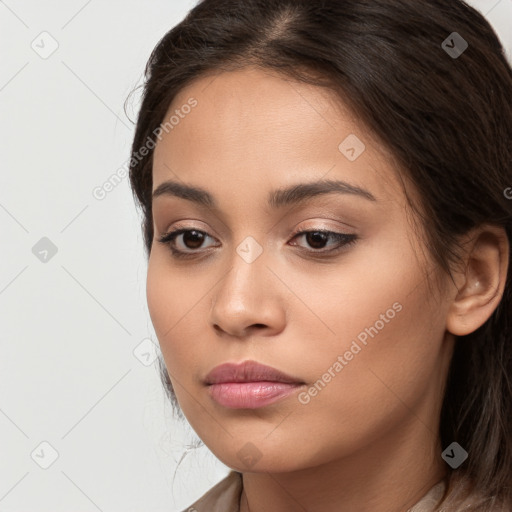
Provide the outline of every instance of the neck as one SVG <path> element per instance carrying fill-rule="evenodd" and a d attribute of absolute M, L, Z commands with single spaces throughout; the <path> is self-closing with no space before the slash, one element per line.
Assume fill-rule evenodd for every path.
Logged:
<path fill-rule="evenodd" d="M 240 512 L 335 512 L 356 510 L 360 512 L 403 512 L 415 505 L 427 492 L 447 474 L 447 467 L 440 455 L 442 451 L 438 437 L 415 417 L 399 432 L 395 429 L 386 436 L 345 457 L 318 466 L 285 473 L 244 473 Z"/>

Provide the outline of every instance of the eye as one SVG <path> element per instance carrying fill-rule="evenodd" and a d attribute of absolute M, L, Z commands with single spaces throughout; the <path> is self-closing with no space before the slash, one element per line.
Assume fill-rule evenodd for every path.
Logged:
<path fill-rule="evenodd" d="M 208 234 L 203 231 L 195 229 L 178 228 L 165 234 L 159 238 L 159 242 L 168 245 L 172 253 L 176 257 L 183 257 L 194 256 L 197 251 L 194 250 L 200 248 L 205 238 L 211 238 Z M 192 250 L 192 253 L 182 249 L 176 248 L 176 239 L 183 234 L 182 243 L 186 249 Z"/>
<path fill-rule="evenodd" d="M 359 236 L 354 234 L 350 234 L 335 232 L 327 230 L 309 230 L 305 231 L 300 231 L 294 234 L 293 239 L 303 237 L 307 244 L 315 250 L 310 252 L 321 254 L 324 253 L 330 253 L 337 252 L 347 246 L 354 244 Z M 334 240 L 334 249 L 320 250 L 325 247 L 329 239 Z"/>

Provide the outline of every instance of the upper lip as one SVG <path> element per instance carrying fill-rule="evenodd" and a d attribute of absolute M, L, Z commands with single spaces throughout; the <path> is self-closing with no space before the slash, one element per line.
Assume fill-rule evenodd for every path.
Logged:
<path fill-rule="evenodd" d="M 265 381 L 302 384 L 303 382 L 276 369 L 259 363 L 254 361 L 245 361 L 239 364 L 231 363 L 224 363 L 214 368 L 205 378 L 205 384 L 209 385 L 214 384 L 232 382 L 250 382 Z"/>

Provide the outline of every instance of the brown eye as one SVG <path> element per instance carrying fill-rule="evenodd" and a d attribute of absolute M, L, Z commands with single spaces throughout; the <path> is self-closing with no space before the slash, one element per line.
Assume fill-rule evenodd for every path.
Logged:
<path fill-rule="evenodd" d="M 324 230 L 311 230 L 309 231 L 303 231 L 295 234 L 294 238 L 304 237 L 309 247 L 316 250 L 319 254 L 326 253 L 331 253 L 349 245 L 354 244 L 358 237 L 356 234 L 347 234 Z M 334 240 L 334 243 L 329 245 L 335 245 L 334 249 L 329 249 L 321 251 L 326 245 L 329 239 Z M 316 251 L 309 251 L 313 253 Z"/>
<path fill-rule="evenodd" d="M 186 247 L 190 249 L 196 249 L 200 247 L 203 242 L 204 238 L 204 233 L 196 230 L 190 230 L 182 233 L 183 235 L 183 242 Z"/>
<path fill-rule="evenodd" d="M 200 230 L 180 228 L 165 234 L 159 238 L 159 242 L 168 245 L 173 255 L 177 257 L 189 257 L 194 256 L 202 246 L 205 239 L 210 238 L 208 234 Z M 177 248 L 177 238 L 182 234 L 181 246 L 184 248 Z"/>
<path fill-rule="evenodd" d="M 315 231 L 306 233 L 306 240 L 310 246 L 316 249 L 320 249 L 324 247 L 329 237 L 323 232 Z"/>

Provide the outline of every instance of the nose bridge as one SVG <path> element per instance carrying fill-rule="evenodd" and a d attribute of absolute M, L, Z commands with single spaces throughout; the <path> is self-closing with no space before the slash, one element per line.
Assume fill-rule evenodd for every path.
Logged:
<path fill-rule="evenodd" d="M 263 255 L 263 246 L 251 236 L 247 236 L 235 248 L 229 262 L 229 271 L 218 287 L 215 299 L 216 304 L 223 303 L 223 307 L 230 307 L 235 314 L 235 309 L 247 310 L 247 308 L 252 308 L 251 302 L 258 297 L 261 290 L 255 288 L 261 286 L 266 280 L 265 274 L 269 272 L 265 265 L 266 259 Z"/>
<path fill-rule="evenodd" d="M 267 267 L 268 259 L 262 245 L 253 236 L 247 236 L 236 246 L 229 263 L 229 269 L 226 275 L 215 288 L 212 298 L 211 322 L 223 330 L 239 335 L 247 328 L 254 324 L 263 325 L 274 328 L 281 328 L 284 320 L 283 311 L 283 304 L 279 305 L 279 291 L 271 281 L 275 279 Z"/>

